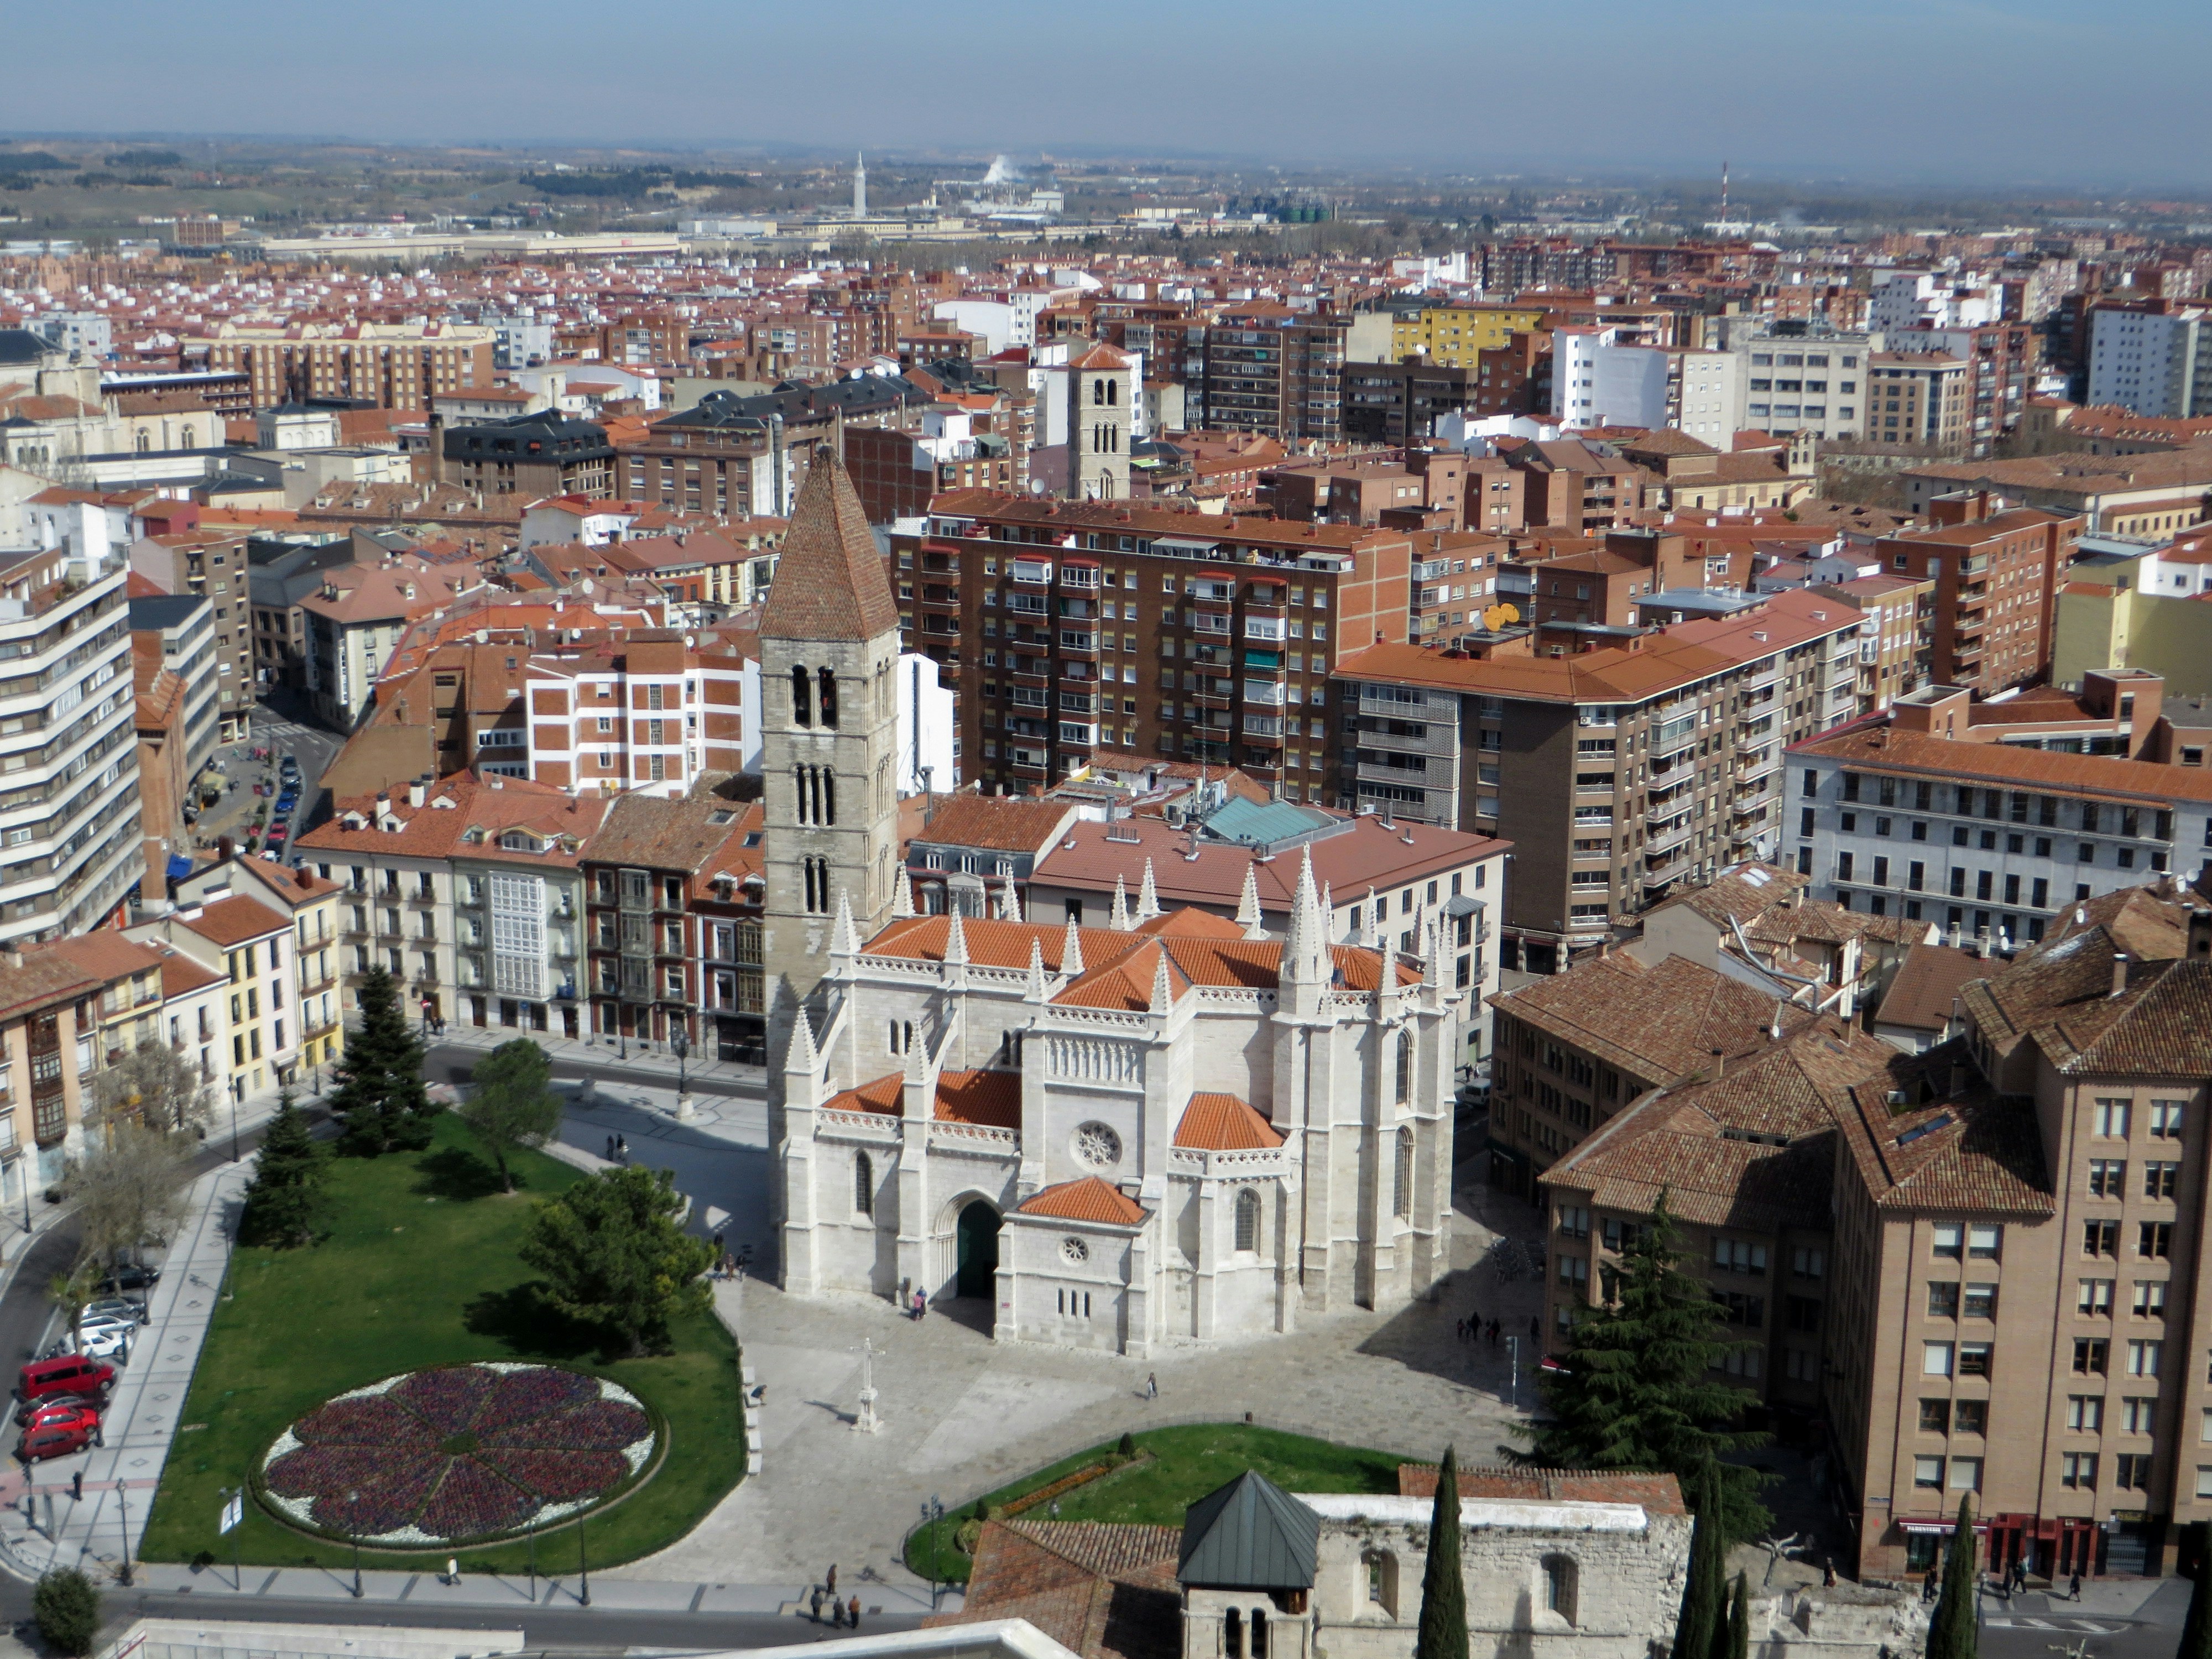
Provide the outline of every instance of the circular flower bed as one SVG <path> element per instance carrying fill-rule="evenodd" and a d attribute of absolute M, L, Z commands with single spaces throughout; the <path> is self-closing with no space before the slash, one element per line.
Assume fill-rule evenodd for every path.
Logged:
<path fill-rule="evenodd" d="M 611 1382 L 553 1367 L 487 1362 L 405 1373 L 337 1396 L 288 1428 L 263 1460 L 262 1488 L 271 1504 L 295 1522 L 372 1543 L 441 1544 L 484 1538 L 551 1522 L 592 1508 L 644 1468 L 655 1447 L 654 1426 L 635 1397 Z"/>

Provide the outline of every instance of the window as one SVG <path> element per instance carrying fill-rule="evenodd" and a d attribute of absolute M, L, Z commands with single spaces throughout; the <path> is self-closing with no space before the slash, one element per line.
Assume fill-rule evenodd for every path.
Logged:
<path fill-rule="evenodd" d="M 1995 1283 L 1971 1282 L 1965 1286 L 1963 1310 L 1965 1316 L 1971 1319 L 1993 1320 L 1996 1314 L 1998 1287 Z"/>
<path fill-rule="evenodd" d="M 1956 1402 L 1954 1418 L 1954 1425 L 1956 1431 L 1964 1434 L 1984 1435 L 1986 1431 L 1987 1401 L 1974 1400 L 1962 1400 Z"/>
<path fill-rule="evenodd" d="M 2069 1395 L 2066 1413 L 2066 1426 L 2071 1432 L 2101 1433 L 2105 1400 L 2100 1395 Z M 2212 1413 L 2208 1413 L 2208 1419 L 2212 1419 Z"/>
<path fill-rule="evenodd" d="M 1978 1457 L 1954 1456 L 1949 1460 L 1950 1464 L 1948 1488 L 1955 1492 L 1978 1492 L 1980 1487 L 1983 1460 Z"/>
<path fill-rule="evenodd" d="M 1792 1251 L 1792 1272 L 1798 1276 L 1817 1279 L 1825 1277 L 1825 1250 L 1819 1249 L 1800 1247 Z"/>
<path fill-rule="evenodd" d="M 1936 1223 L 1932 1227 L 1932 1253 L 1937 1257 L 1956 1259 L 1962 1256 L 1965 1229 L 1961 1224 Z"/>
<path fill-rule="evenodd" d="M 2077 1339 L 2074 1340 L 2072 1368 L 2074 1375 L 2102 1376 L 2108 1372 L 2109 1342 L 2105 1339 Z"/>
<path fill-rule="evenodd" d="M 1542 1564 L 1547 1610 L 1571 1625 L 1577 1621 L 1577 1570 L 1574 1563 L 1565 1556 L 1553 1555 L 1545 1557 Z"/>
<path fill-rule="evenodd" d="M 1713 1264 L 1717 1270 L 1764 1275 L 1767 1267 L 1766 1249 L 1764 1245 L 1746 1241 L 1716 1237 L 1714 1243 Z"/>
<path fill-rule="evenodd" d="M 2145 1397 L 2130 1397 L 2123 1401 L 2123 1420 L 2124 1431 L 2130 1434 L 2148 1436 L 2154 1431 L 2157 1403 L 2156 1396 Z"/>
<path fill-rule="evenodd" d="M 1255 1252 L 1258 1249 L 1261 1222 L 1261 1201 L 1256 1190 L 1247 1188 L 1239 1192 L 1235 1208 L 1235 1249 L 1240 1252 Z"/>
<path fill-rule="evenodd" d="M 2170 1200 L 2175 1198 L 2180 1166 L 2178 1163 L 2153 1161 L 2144 1164 L 2143 1196 L 2148 1199 Z"/>
<path fill-rule="evenodd" d="M 793 695 L 793 716 L 794 723 L 801 727 L 812 725 L 810 677 L 803 665 L 794 665 L 791 672 Z"/>
<path fill-rule="evenodd" d="M 2182 1133 L 2185 1103 L 2179 1100 L 2154 1100 L 2149 1105 L 2149 1133 L 2154 1138 L 2179 1139 Z"/>
<path fill-rule="evenodd" d="M 1960 1345 L 1958 1374 L 1962 1376 L 1989 1376 L 1992 1364 L 1992 1345 L 1987 1342 L 1966 1342 Z"/>
<path fill-rule="evenodd" d="M 1562 1236 L 1577 1239 L 1587 1239 L 1589 1231 L 1589 1213 L 1587 1207 L 1575 1206 L 1560 1206 L 1558 1211 L 1559 1230 Z"/>
<path fill-rule="evenodd" d="M 1947 1376 L 1953 1375 L 1954 1367 L 1954 1345 L 1947 1341 L 1929 1341 L 1923 1343 L 1923 1375 Z"/>
<path fill-rule="evenodd" d="M 1396 1131 L 1394 1180 L 1394 1212 L 1400 1219 L 1409 1219 L 1411 1215 L 1413 1179 L 1413 1135 L 1410 1127 L 1401 1127 Z"/>
<path fill-rule="evenodd" d="M 2170 1257 L 2174 1224 L 2167 1222 L 2145 1222 L 2139 1224 L 2136 1256 L 2145 1259 L 2166 1259 Z"/>
<path fill-rule="evenodd" d="M 1914 1485 L 1916 1488 L 1941 1489 L 1943 1483 L 1945 1459 L 1939 1455 L 1918 1455 L 1914 1459 Z"/>
<path fill-rule="evenodd" d="M 2082 1316 L 2108 1317 L 2112 1312 L 2115 1282 L 2110 1279 L 2081 1279 L 2077 1286 L 2077 1313 Z"/>
<path fill-rule="evenodd" d="M 2093 1220 L 2084 1222 L 2082 1254 L 2092 1256 L 2117 1256 L 2119 1222 L 2115 1219 Z"/>
<path fill-rule="evenodd" d="M 2003 1227 L 2000 1224 L 1975 1224 L 1969 1228 L 1967 1253 L 1970 1259 L 1995 1261 L 2001 1257 Z"/>
<path fill-rule="evenodd" d="M 2094 1453 L 2068 1453 L 2062 1455 L 2061 1480 L 2063 1486 L 2072 1488 L 2094 1489 L 2096 1485 L 2098 1455 Z"/>
<path fill-rule="evenodd" d="M 2130 1131 L 2131 1103 L 2126 1099 L 2100 1098 L 2095 1102 L 2094 1111 L 2094 1133 L 2099 1137 L 2126 1139 Z"/>
<path fill-rule="evenodd" d="M 854 1166 L 854 1208 L 857 1214 L 872 1217 L 873 1186 L 872 1159 L 866 1152 L 855 1153 Z"/>
<path fill-rule="evenodd" d="M 2127 1376 L 2141 1377 L 2154 1377 L 2160 1375 L 2162 1356 L 2163 1342 L 2157 1340 L 2134 1340 L 2127 1344 Z"/>
<path fill-rule="evenodd" d="M 2114 1474 L 2116 1487 L 2130 1490 L 2146 1490 L 2150 1483 L 2152 1456 L 2147 1454 L 2122 1453 L 2116 1455 Z"/>
<path fill-rule="evenodd" d="M 2125 1160 L 2092 1159 L 2088 1165 L 2088 1190 L 2092 1197 L 2123 1198 L 2126 1168 Z"/>
<path fill-rule="evenodd" d="M 1955 1282 L 1934 1282 L 1928 1286 L 1928 1316 L 1941 1318 L 1956 1318 L 1960 1304 L 1960 1285 Z"/>
<path fill-rule="evenodd" d="M 1923 1398 L 1919 1403 L 1919 1430 L 1923 1432 L 1948 1434 L 1949 1427 L 1951 1402 L 1948 1398 Z"/>

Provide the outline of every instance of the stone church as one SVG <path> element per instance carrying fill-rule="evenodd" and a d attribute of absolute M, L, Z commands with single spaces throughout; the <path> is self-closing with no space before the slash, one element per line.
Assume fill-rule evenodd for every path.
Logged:
<path fill-rule="evenodd" d="M 1285 938 L 1264 933 L 1252 885 L 1238 922 L 1190 909 L 1162 914 L 1147 890 L 1103 927 L 912 914 L 910 893 L 896 874 L 896 805 L 889 782 L 898 614 L 842 469 L 817 461 L 800 495 L 762 627 L 769 895 L 765 945 L 771 997 L 771 1130 L 783 1284 L 796 1295 L 846 1291 L 988 1301 L 995 1335 L 1144 1356 L 1162 1346 L 1291 1330 L 1300 1311 L 1389 1305 L 1423 1293 L 1448 1267 L 1455 992 L 1436 977 L 1437 915 L 1419 919 L 1420 957 L 1332 943 L 1328 915 L 1305 863 Z"/>

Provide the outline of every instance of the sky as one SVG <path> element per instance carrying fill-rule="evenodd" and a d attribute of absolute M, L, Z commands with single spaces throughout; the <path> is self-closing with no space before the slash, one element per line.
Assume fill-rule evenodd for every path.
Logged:
<path fill-rule="evenodd" d="M 788 145 L 915 153 L 1185 155 L 1226 159 L 1416 167 L 1428 173 L 1623 171 L 1758 178 L 2127 188 L 2212 184 L 2212 11 L 2203 0 L 1122 0 L 1085 6 L 1004 0 L 994 7 L 847 0 L 831 5 L 671 0 L 632 8 L 575 0 L 109 0 L 94 31 L 76 6 L 16 6 L 0 29 L 12 60 L 65 72 L 13 76 L 0 125 L 13 132 L 343 136 L 391 143 Z"/>

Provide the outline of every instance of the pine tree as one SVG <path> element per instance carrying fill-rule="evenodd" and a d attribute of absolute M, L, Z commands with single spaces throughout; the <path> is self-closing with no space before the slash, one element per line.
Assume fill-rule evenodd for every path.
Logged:
<path fill-rule="evenodd" d="M 1962 1496 L 1943 1576 L 1939 1600 L 1931 1620 L 1926 1647 L 1926 1659 L 1977 1659 L 1976 1605 L 1976 1549 L 1969 1500 Z"/>
<path fill-rule="evenodd" d="M 1721 1331 L 1722 1311 L 1703 1283 L 1678 1268 L 1675 1226 L 1662 1190 L 1648 1226 L 1622 1249 L 1615 1293 L 1608 1303 L 1579 1310 L 1562 1369 L 1548 1375 L 1541 1386 L 1550 1418 L 1535 1431 L 1528 1461 L 1551 1468 L 1665 1471 L 1674 1474 L 1687 1491 L 1710 1465 L 1719 1483 L 1717 1514 L 1728 1543 L 1755 1536 L 1771 1522 L 1755 1495 L 1763 1479 L 1755 1469 L 1719 1462 L 1720 1452 L 1760 1444 L 1766 1437 L 1717 1427 L 1735 1419 L 1755 1399 L 1752 1393 L 1711 1381 L 1711 1372 L 1732 1345 Z"/>
<path fill-rule="evenodd" d="M 518 1149 L 539 1146 L 558 1135 L 563 1103 L 550 1086 L 550 1062 L 544 1049 L 530 1038 L 520 1038 L 501 1045 L 476 1067 L 470 1094 L 459 1109 L 459 1115 L 492 1152 L 505 1191 L 514 1191 L 514 1178 L 507 1160 Z"/>
<path fill-rule="evenodd" d="M 1749 1659 L 1749 1618 L 1747 1578 L 1741 1571 L 1735 1578 L 1723 1637 L 1715 1646 L 1716 1659 Z"/>
<path fill-rule="evenodd" d="M 2207 1559 L 2202 1550 L 2203 1530 L 2200 1523 L 2197 1528 L 2200 1548 L 2197 1565 L 2176 1659 L 2212 1659 L 2212 1607 L 2208 1607 L 2208 1583 L 2212 1583 L 2212 1559 Z"/>
<path fill-rule="evenodd" d="M 710 1246 L 682 1229 L 687 1201 L 673 1187 L 673 1173 L 632 1165 L 607 1170 L 573 1184 L 534 1212 L 521 1255 L 524 1262 L 546 1276 L 541 1292 L 554 1309 L 573 1319 L 598 1325 L 617 1335 L 630 1357 L 668 1348 L 672 1319 L 707 1310 L 712 1301 L 703 1276 L 710 1263 Z"/>
<path fill-rule="evenodd" d="M 1717 1638 L 1723 1634 L 1726 1545 L 1717 1517 L 1717 1478 L 1713 1465 L 1707 1463 L 1691 1483 L 1690 1504 L 1694 1518 L 1690 1561 L 1672 1650 L 1673 1659 L 1697 1659 L 1711 1655 Z"/>
<path fill-rule="evenodd" d="M 373 966 L 362 978 L 358 992 L 359 1026 L 349 1036 L 336 1070 L 337 1085 L 330 1103 L 344 1121 L 343 1149 L 355 1155 L 373 1156 L 397 1149 L 414 1149 L 428 1145 L 434 1108 L 428 1101 L 422 1077 L 423 1048 L 401 1009 L 398 988 L 386 969 Z"/>
<path fill-rule="evenodd" d="M 245 1195 L 240 1236 L 246 1242 L 288 1247 L 310 1243 L 324 1203 L 322 1182 L 326 1171 L 323 1148 L 312 1139 L 306 1121 L 295 1107 L 289 1087 L 280 1093 L 279 1107 L 256 1158 L 255 1176 Z"/>
<path fill-rule="evenodd" d="M 1440 1468 L 1430 1527 L 1414 1659 L 1468 1659 L 1469 1649 L 1461 1554 L 1461 1525 L 1455 1449 L 1448 1446 Z"/>

